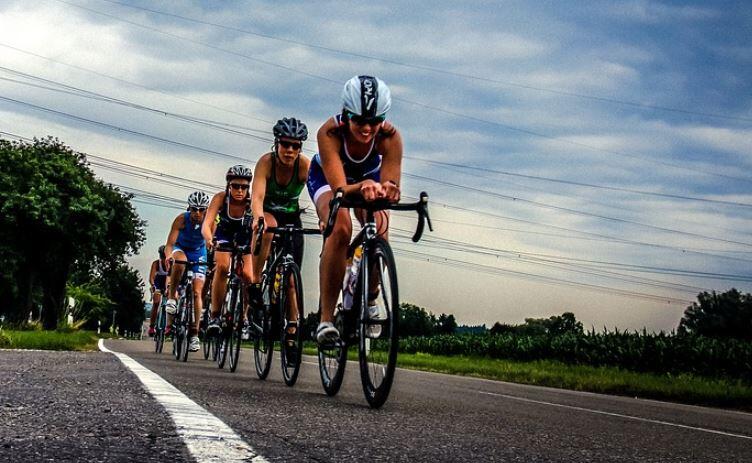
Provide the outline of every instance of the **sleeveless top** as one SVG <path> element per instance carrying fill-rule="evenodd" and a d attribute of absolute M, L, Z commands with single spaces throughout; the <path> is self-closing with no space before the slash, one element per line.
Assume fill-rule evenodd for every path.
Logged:
<path fill-rule="evenodd" d="M 184 226 L 179 232 L 177 242 L 178 246 L 184 250 L 197 250 L 206 244 L 201 232 L 202 223 L 193 224 L 190 219 L 190 212 L 184 212 Z"/>
<path fill-rule="evenodd" d="M 357 183 L 368 176 L 380 171 L 381 166 L 382 156 L 375 148 L 377 140 L 379 136 L 378 132 L 373 138 L 367 155 L 361 159 L 356 160 L 351 157 L 347 148 L 345 135 L 341 129 L 344 124 L 341 113 L 334 116 L 335 120 L 340 128 L 340 133 L 342 141 L 339 156 L 343 166 L 347 183 L 350 184 Z M 321 165 L 320 155 L 317 153 L 312 160 Z"/>
<path fill-rule="evenodd" d="M 276 162 L 275 155 L 272 155 L 272 165 L 270 178 L 267 182 L 263 208 L 267 212 L 274 212 L 293 213 L 299 211 L 299 206 L 298 199 L 305 184 L 299 180 L 299 169 L 300 157 L 296 158 L 291 179 L 285 186 L 279 184 L 276 179 Z"/>
<path fill-rule="evenodd" d="M 158 276 L 167 276 L 168 274 L 164 267 L 161 259 L 157 259 L 158 265 L 158 267 L 155 275 Z"/>
<path fill-rule="evenodd" d="M 232 217 L 229 212 L 230 202 L 230 193 L 226 191 L 223 206 L 218 212 L 216 220 L 217 225 L 215 233 L 224 234 L 230 236 L 241 229 L 244 218 L 251 215 L 250 208 L 250 199 L 246 197 L 246 208 L 243 216 L 239 217 Z"/>

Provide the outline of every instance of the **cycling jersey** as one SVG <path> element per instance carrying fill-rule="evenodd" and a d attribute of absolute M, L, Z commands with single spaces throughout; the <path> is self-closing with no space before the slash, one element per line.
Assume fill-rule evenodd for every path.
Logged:
<path fill-rule="evenodd" d="M 305 184 L 299 180 L 299 169 L 300 157 L 298 156 L 293 167 L 293 171 L 291 179 L 286 185 L 280 185 L 276 179 L 276 160 L 273 154 L 271 161 L 272 165 L 271 170 L 271 175 L 266 184 L 263 209 L 266 212 L 294 213 L 298 211 L 299 207 L 298 199 Z"/>
<path fill-rule="evenodd" d="M 249 244 L 251 235 L 250 230 L 251 218 L 250 201 L 247 199 L 247 205 L 243 216 L 239 217 L 232 217 L 229 212 L 230 204 L 230 200 L 229 193 L 225 193 L 224 203 L 217 215 L 217 226 L 215 232 L 215 236 L 218 250 L 228 252 L 232 250 L 233 242 L 240 246 L 244 246 Z"/>
<path fill-rule="evenodd" d="M 374 136 L 367 154 L 361 159 L 354 159 L 349 153 L 345 139 L 344 130 L 339 131 L 342 141 L 339 156 L 343 166 L 347 184 L 354 184 L 367 179 L 379 182 L 382 156 L 375 148 L 379 135 Z M 321 164 L 320 156 L 318 153 L 312 158 L 307 183 L 308 191 L 315 204 L 321 194 L 332 190 L 326 179 Z M 335 119 L 341 130 L 344 123 L 341 115 L 335 115 Z"/>
<path fill-rule="evenodd" d="M 179 234 L 173 249 L 173 253 L 180 250 L 186 254 L 187 260 L 197 262 L 206 262 L 206 250 L 205 241 L 201 232 L 202 223 L 194 224 L 190 218 L 190 212 L 184 212 L 184 227 L 180 229 Z M 204 275 L 206 272 L 206 265 L 194 265 L 191 269 L 194 273 Z"/>
<path fill-rule="evenodd" d="M 159 259 L 154 262 L 158 262 L 158 264 L 154 279 L 154 286 L 157 291 L 164 292 L 166 289 L 166 282 L 168 273 L 165 269 L 162 261 L 163 260 Z"/>

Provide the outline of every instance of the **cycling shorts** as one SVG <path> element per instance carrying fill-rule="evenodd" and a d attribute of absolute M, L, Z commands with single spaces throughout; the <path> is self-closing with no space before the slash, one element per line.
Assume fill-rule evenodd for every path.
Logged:
<path fill-rule="evenodd" d="M 197 264 L 193 265 L 188 269 L 194 272 L 194 278 L 201 280 L 204 279 L 207 271 L 207 267 L 205 264 L 207 261 L 206 249 L 204 245 L 198 249 L 188 250 L 181 249 L 177 243 L 173 247 L 173 254 L 177 251 L 184 252 L 188 261 L 200 262 L 203 264 Z"/>

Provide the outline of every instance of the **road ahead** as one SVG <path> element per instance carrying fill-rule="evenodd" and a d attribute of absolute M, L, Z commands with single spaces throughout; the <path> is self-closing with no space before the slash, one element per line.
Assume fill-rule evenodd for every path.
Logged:
<path fill-rule="evenodd" d="M 382 410 L 369 410 L 361 392 L 357 364 L 350 364 L 341 393 L 332 399 L 323 394 L 314 357 L 305 359 L 297 385 L 292 389 L 283 384 L 276 359 L 268 380 L 256 380 L 250 351 L 245 351 L 238 371 L 233 374 L 195 355 L 186 364 L 176 362 L 170 355 L 152 353 L 152 342 L 106 341 L 108 349 L 126 354 L 182 391 L 188 397 L 227 424 L 259 454 L 270 461 L 515 461 L 635 461 L 654 462 L 677 461 L 752 462 L 752 414 L 504 383 L 399 369 L 391 396 Z M 32 459 L 65 455 L 64 442 L 75 445 L 76 439 L 43 438 L 45 430 L 59 431 L 59 426 L 44 427 L 44 412 L 57 424 L 80 413 L 84 428 L 96 428 L 96 420 L 111 439 L 109 459 L 127 454 L 114 436 L 122 436 L 134 446 L 133 458 L 142 461 L 164 461 L 166 448 L 180 461 L 192 459 L 177 437 L 171 421 L 133 373 L 110 353 L 26 353 L 0 350 L 0 419 L 0 460 L 18 460 L 23 454 Z M 82 391 L 47 402 L 44 395 L 55 392 L 54 384 L 74 390 L 70 378 L 78 376 Z M 90 458 L 103 461 L 109 458 L 91 445 L 82 445 Z M 30 391 L 39 390 L 39 381 L 48 381 L 40 393 L 29 396 Z M 90 444 L 96 433 L 78 436 Z M 46 361 L 24 360 L 35 356 L 48 356 Z M 83 414 L 75 405 L 89 408 Z"/>

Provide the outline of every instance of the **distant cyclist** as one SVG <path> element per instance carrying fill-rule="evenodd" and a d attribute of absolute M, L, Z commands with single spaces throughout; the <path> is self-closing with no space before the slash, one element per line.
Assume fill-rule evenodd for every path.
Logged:
<path fill-rule="evenodd" d="M 188 211 L 177 216 L 173 222 L 165 247 L 165 254 L 175 260 L 180 261 L 203 262 L 191 267 L 194 274 L 193 290 L 194 294 L 194 325 L 189 328 L 189 350 L 194 353 L 200 349 L 198 334 L 198 326 L 203 305 L 202 291 L 206 272 L 207 251 L 202 232 L 202 228 L 210 198 L 205 192 L 197 191 L 188 196 Z M 172 316 L 176 313 L 177 305 L 177 289 L 185 271 L 185 265 L 176 263 L 170 274 L 169 285 L 169 297 L 166 304 L 166 311 L 168 315 L 168 324 L 172 325 Z M 167 259 L 167 265 L 168 271 L 172 265 L 171 260 Z"/>
<path fill-rule="evenodd" d="M 251 208 L 250 186 L 253 175 L 249 167 L 242 165 L 234 165 L 226 173 L 226 189 L 214 195 L 207 211 L 207 217 L 202 230 L 203 238 L 208 246 L 212 246 L 212 240 L 216 241 L 214 252 L 215 268 L 211 291 L 211 318 L 207 331 L 215 331 L 220 329 L 220 318 L 222 305 L 226 295 L 228 279 L 228 275 L 230 268 L 233 246 L 249 246 L 250 242 Z M 242 261 L 241 277 L 246 284 L 251 283 L 252 273 L 252 260 L 245 256 Z M 251 253 L 249 248 L 244 254 Z M 215 224 L 217 228 L 213 230 Z"/>
<path fill-rule="evenodd" d="M 252 187 L 253 239 L 252 248 L 255 247 L 256 234 L 259 217 L 264 217 L 265 226 L 270 227 L 289 225 L 301 227 L 299 196 L 305 186 L 311 161 L 302 154 L 302 145 L 309 135 L 306 125 L 296 118 L 283 118 L 273 127 L 274 141 L 273 151 L 262 155 L 256 165 Z M 265 234 L 262 241 L 262 245 L 259 255 L 253 258 L 253 285 L 251 289 L 251 298 L 257 301 L 260 297 L 260 280 L 265 260 L 269 254 L 273 235 Z M 302 235 L 295 235 L 294 259 L 299 267 L 302 263 L 304 240 Z"/>
<path fill-rule="evenodd" d="M 152 298 L 152 306 L 148 334 L 151 338 L 155 333 L 155 326 L 158 308 L 160 307 L 162 300 L 162 296 L 165 292 L 168 272 L 167 271 L 167 265 L 165 261 L 165 246 L 161 245 L 158 250 L 159 258 L 153 261 L 151 265 L 149 279 L 150 287 Z"/>
<path fill-rule="evenodd" d="M 402 153 L 402 139 L 398 130 L 384 118 L 391 105 L 390 89 L 382 80 L 371 76 L 362 75 L 354 77 L 345 83 L 342 94 L 342 111 L 325 122 L 319 130 L 317 136 L 319 153 L 312 158 L 307 187 L 316 207 L 320 223 L 326 222 L 329 212 L 329 203 L 337 189 L 343 189 L 345 194 L 358 193 L 367 201 L 385 199 L 391 202 L 399 202 Z M 326 240 L 321 256 L 319 272 L 320 288 L 321 319 L 316 332 L 316 339 L 321 342 L 339 339 L 339 333 L 333 324 L 333 313 L 345 272 L 347 250 L 352 232 L 349 209 L 340 209 L 334 230 Z M 376 215 L 377 228 L 383 237 L 387 239 L 388 215 L 385 210 Z M 369 304 L 369 317 L 379 320 L 386 316 L 379 304 Z M 375 301 L 378 294 L 369 294 L 369 301 Z M 356 210 L 356 215 L 361 222 L 365 216 Z"/>

